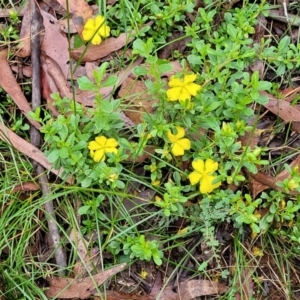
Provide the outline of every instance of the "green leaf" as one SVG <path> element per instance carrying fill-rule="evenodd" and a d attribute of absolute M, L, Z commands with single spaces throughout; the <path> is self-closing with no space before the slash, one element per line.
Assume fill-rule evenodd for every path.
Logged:
<path fill-rule="evenodd" d="M 258 84 L 257 89 L 260 90 L 270 90 L 272 86 L 272 83 L 271 83 L 267 81 L 260 81 Z"/>
<path fill-rule="evenodd" d="M 167 63 L 163 63 L 163 64 L 158 65 L 158 70 L 160 74 L 162 74 L 170 71 L 173 70 L 173 66 L 171 64 Z"/>
<path fill-rule="evenodd" d="M 205 108 L 206 113 L 207 112 L 209 112 L 213 111 L 221 105 L 221 102 L 212 102 L 209 106 Z"/>
<path fill-rule="evenodd" d="M 59 151 L 60 150 L 56 149 L 52 151 L 51 151 L 47 157 L 49 162 L 52 163 L 53 163 L 59 159 Z"/>
<path fill-rule="evenodd" d="M 105 113 L 109 114 L 113 112 L 114 108 L 114 106 L 112 102 L 107 100 L 102 100 L 101 103 L 101 110 Z"/>
<path fill-rule="evenodd" d="M 153 45 L 153 39 L 151 38 L 149 38 L 145 44 L 141 39 L 138 39 L 133 42 L 133 49 L 132 53 L 134 54 L 138 54 L 143 57 L 148 58 L 153 50 L 154 46 Z"/>
<path fill-rule="evenodd" d="M 260 104 L 263 105 L 268 103 L 269 102 L 269 98 L 267 96 L 263 95 L 260 94 L 258 98 L 257 97 L 255 101 Z"/>
<path fill-rule="evenodd" d="M 111 75 L 113 76 L 109 76 L 107 80 L 103 83 L 102 82 L 101 87 L 106 87 L 115 86 L 118 80 L 118 78 L 119 77 L 115 76 Z"/>
<path fill-rule="evenodd" d="M 82 90 L 88 90 L 93 91 L 95 87 L 95 84 L 90 81 L 90 79 L 85 76 L 83 76 L 77 79 L 79 87 Z"/>
<path fill-rule="evenodd" d="M 60 158 L 64 159 L 68 158 L 69 155 L 68 150 L 66 147 L 64 147 L 59 150 L 59 154 Z"/>
<path fill-rule="evenodd" d="M 142 76 L 148 74 L 149 71 L 144 67 L 138 66 L 137 66 L 133 69 L 132 73 L 137 76 Z"/>
<path fill-rule="evenodd" d="M 85 43 L 86 42 L 82 40 L 79 34 L 76 34 L 74 38 L 74 47 L 75 49 L 80 47 L 84 45 Z"/>
<path fill-rule="evenodd" d="M 106 72 L 106 70 L 108 66 L 108 62 L 105 62 L 101 64 L 101 66 L 93 71 L 93 75 L 95 79 L 97 85 L 100 86 L 101 84 L 101 82 Z"/>
<path fill-rule="evenodd" d="M 89 212 L 90 206 L 86 205 L 83 206 L 78 209 L 78 214 L 81 215 L 87 214 L 88 210 Z"/>
<path fill-rule="evenodd" d="M 162 266 L 162 259 L 159 257 L 153 257 L 153 259 L 156 265 L 160 266 L 161 264 Z"/>
<path fill-rule="evenodd" d="M 200 65 L 202 64 L 202 60 L 200 56 L 192 54 L 190 55 L 188 55 L 187 59 L 190 64 L 195 65 Z"/>
<path fill-rule="evenodd" d="M 291 43 L 290 38 L 289 36 L 284 36 L 286 37 L 282 38 L 278 45 L 278 52 L 281 53 L 286 53 L 290 44 Z"/>

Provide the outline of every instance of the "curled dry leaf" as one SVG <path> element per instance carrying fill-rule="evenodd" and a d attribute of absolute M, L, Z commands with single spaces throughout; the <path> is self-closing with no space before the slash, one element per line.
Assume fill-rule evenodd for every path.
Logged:
<path fill-rule="evenodd" d="M 126 108 L 122 111 L 130 118 L 133 123 L 138 124 L 142 122 L 143 117 L 144 113 L 153 113 L 152 105 L 157 101 L 153 99 L 153 96 L 147 93 L 147 88 L 143 81 L 137 80 L 131 79 L 133 78 L 128 77 L 123 83 L 119 92 L 117 96 L 124 99 L 124 104 L 126 104 Z"/>
<path fill-rule="evenodd" d="M 63 73 L 62 70 L 57 62 L 50 57 L 45 54 L 41 54 L 41 60 L 42 66 L 46 73 L 50 76 L 53 81 L 55 85 L 55 87 L 51 86 L 50 84 L 50 88 L 53 93 L 54 92 L 56 91 L 55 88 L 56 87 L 57 88 L 59 92 L 61 97 L 66 97 L 70 99 L 72 99 L 73 96 L 70 88 L 68 85 L 66 78 Z"/>
<path fill-rule="evenodd" d="M 178 293 L 173 291 L 171 286 L 166 287 L 162 292 L 158 290 L 156 295 L 152 291 L 150 295 L 143 295 L 145 296 L 130 294 L 126 294 L 119 292 L 111 291 L 107 291 L 107 300 L 153 300 L 157 299 L 162 300 L 191 300 L 201 296 L 218 295 L 226 292 L 228 289 L 225 285 L 218 283 L 206 280 L 191 280 L 184 282 L 180 283 L 178 289 Z"/>
<path fill-rule="evenodd" d="M 40 128 L 40 124 L 38 122 L 31 120 L 28 116 L 28 112 L 32 110 L 18 83 L 17 82 L 7 61 L 7 49 L 4 49 L 0 51 L 0 66 L 1 64 L 0 72 L 0 85 L 5 91 L 13 100 L 18 107 L 31 124 L 38 129 Z"/>
<path fill-rule="evenodd" d="M 263 172 L 259 172 L 255 174 L 249 172 L 245 169 L 246 174 L 250 177 L 250 186 L 253 198 L 255 198 L 258 194 L 266 189 L 271 188 L 277 190 L 282 190 L 276 183 L 285 179 L 289 177 L 289 173 L 285 170 L 283 171 L 275 177 L 273 177 Z M 247 133 L 239 139 L 243 146 L 248 146 L 252 149 L 257 145 L 258 139 L 255 135 L 251 135 L 251 133 Z M 300 169 L 300 154 L 291 162 L 290 167 L 292 168 L 296 166 Z M 290 191 L 290 194 L 294 195 L 299 193 L 295 191 Z"/>
<path fill-rule="evenodd" d="M 269 102 L 263 105 L 274 114 L 278 116 L 286 122 L 299 122 L 300 120 L 300 111 L 294 107 L 290 105 L 291 104 L 283 99 L 277 99 L 269 93 L 262 91 L 261 94 L 268 97 L 269 98 Z"/>
<path fill-rule="evenodd" d="M 81 34 L 84 25 L 87 20 L 88 19 L 93 17 L 93 11 L 90 5 L 84 0 L 73 0 L 68 2 L 68 8 L 67 5 L 67 1 L 63 0 L 57 0 L 64 9 L 66 10 L 68 9 L 70 14 L 72 15 L 72 21 L 78 33 Z"/>
<path fill-rule="evenodd" d="M 135 38 L 132 36 L 136 33 L 133 32 L 129 33 L 123 33 L 117 38 L 109 38 L 101 42 L 101 44 L 97 45 L 93 45 L 91 44 L 87 46 L 82 46 L 78 48 L 75 49 L 75 48 L 71 50 L 71 55 L 75 60 L 79 60 L 79 58 L 81 62 L 94 61 L 104 57 L 115 51 L 116 51 L 122 48 L 127 44 L 131 42 Z M 86 51 L 86 47 L 88 47 L 87 49 Z"/>
<path fill-rule="evenodd" d="M 44 2 L 55 11 L 61 15 L 65 15 L 66 11 L 58 2 L 57 0 L 43 0 L 43 2 Z"/>
<path fill-rule="evenodd" d="M 57 19 L 50 14 L 40 9 L 41 14 L 43 18 L 43 22 L 45 30 L 44 37 L 42 42 L 41 49 L 45 54 L 53 59 L 60 67 L 66 79 L 69 71 L 69 55 L 68 48 L 69 50 L 68 41 L 66 36 L 61 30 Z"/>
<path fill-rule="evenodd" d="M 50 298 L 58 297 L 67 299 L 74 298 L 84 299 L 88 298 L 93 295 L 95 288 L 103 283 L 112 276 L 116 274 L 126 267 L 126 263 L 123 263 L 112 268 L 104 271 L 96 275 L 88 277 L 82 278 L 67 278 L 55 277 L 47 279 L 49 286 L 48 290 L 45 291 L 45 295 Z"/>
<path fill-rule="evenodd" d="M 31 182 L 26 182 L 19 184 L 15 186 L 14 187 L 12 190 L 13 193 L 21 191 L 24 192 L 32 191 L 36 191 L 40 189 L 40 187 L 37 183 Z"/>
<path fill-rule="evenodd" d="M 70 237 L 70 241 L 72 241 L 75 245 L 76 250 L 77 248 L 77 255 L 78 253 L 77 261 L 73 269 L 73 271 L 74 277 L 79 276 L 83 277 L 88 276 L 88 272 L 90 272 L 97 266 L 99 259 L 99 248 L 93 248 L 89 250 L 89 244 L 85 239 L 77 230 L 73 229 L 71 232 Z"/>
<path fill-rule="evenodd" d="M 16 134 L 1 123 L 0 124 L 0 139 L 5 142 L 13 146 L 16 150 L 34 160 L 40 164 L 46 169 L 50 171 L 56 175 L 59 176 L 63 173 L 63 169 L 58 170 L 54 170 L 52 166 L 48 161 L 44 154 L 37 148 L 35 147 L 25 140 L 21 138 Z M 70 177 L 67 181 L 68 183 L 72 183 L 74 179 Z"/>
<path fill-rule="evenodd" d="M 22 66 L 22 74 L 26 77 L 31 78 L 32 76 L 32 70 L 31 66 Z M 19 67 L 16 65 L 11 65 L 11 69 L 16 73 L 20 72 L 19 71 Z"/>
<path fill-rule="evenodd" d="M 225 293 L 228 289 L 226 286 L 220 283 L 214 282 L 207 280 L 188 280 L 190 281 L 181 282 L 178 287 L 177 294 L 172 290 L 172 286 L 166 287 L 160 295 L 159 300 L 191 300 L 197 297 L 204 296 L 219 294 Z"/>

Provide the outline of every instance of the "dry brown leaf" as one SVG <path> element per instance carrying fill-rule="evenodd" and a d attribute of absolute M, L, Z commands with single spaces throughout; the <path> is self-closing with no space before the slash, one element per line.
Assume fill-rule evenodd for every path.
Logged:
<path fill-rule="evenodd" d="M 283 190 L 277 186 L 276 183 L 285 179 L 288 178 L 289 174 L 286 170 L 283 171 L 275 177 L 273 177 L 263 172 L 259 172 L 255 174 L 248 172 L 247 169 L 244 169 L 245 173 L 251 178 L 249 178 L 252 195 L 255 198 L 258 194 L 266 189 L 271 188 L 277 190 Z M 252 149 L 254 149 L 260 139 L 254 134 L 253 136 L 251 133 L 247 133 L 243 136 L 239 138 L 243 146 L 248 146 Z M 290 168 L 294 168 L 297 164 L 300 170 L 300 155 L 290 163 Z M 295 191 L 291 191 L 290 194 L 300 194 Z M 296 121 L 292 124 L 297 123 Z"/>
<path fill-rule="evenodd" d="M 68 85 L 66 78 L 57 62 L 50 57 L 46 55 L 42 54 L 41 57 L 41 61 L 43 69 L 50 77 L 51 81 L 49 80 L 48 79 L 48 83 L 50 86 L 50 91 L 55 92 L 57 87 L 61 97 L 66 97 L 70 99 L 72 99 L 73 96 L 69 86 Z M 54 85 L 54 86 L 50 84 L 53 79 Z"/>
<path fill-rule="evenodd" d="M 257 195 L 264 191 L 265 190 L 269 188 L 270 187 L 266 185 L 261 183 L 262 182 L 257 181 L 254 177 L 250 176 L 249 181 L 251 193 L 252 197 L 255 199 Z"/>
<path fill-rule="evenodd" d="M 119 272 L 126 267 L 126 263 L 124 263 L 107 270 L 106 270 L 98 274 L 91 277 L 79 278 L 75 279 L 71 278 L 67 278 L 55 277 L 47 279 L 49 285 L 49 289 L 45 291 L 45 295 L 50 298 L 56 297 L 68 299 L 72 298 L 76 298 L 85 299 L 91 296 L 96 286 L 99 286 L 112 276 Z"/>
<path fill-rule="evenodd" d="M 12 145 L 16 150 L 34 160 L 40 164 L 46 169 L 50 171 L 56 175 L 60 177 L 60 176 L 63 171 L 63 169 L 58 170 L 54 170 L 52 166 L 48 161 L 44 154 L 37 148 L 35 147 L 25 140 L 21 138 L 16 134 L 4 125 L 0 123 L 0 139 L 7 143 Z M 66 181 L 72 184 L 73 180 L 74 179 L 70 178 Z"/>
<path fill-rule="evenodd" d="M 4 49 L 0 51 L 0 63 L 1 67 L 0 70 L 0 85 L 5 91 L 11 97 L 15 103 L 31 124 L 37 128 L 38 129 L 40 128 L 40 124 L 37 122 L 33 120 L 28 117 L 28 112 L 30 112 L 31 108 L 18 83 L 17 82 L 7 61 L 7 49 Z"/>
<path fill-rule="evenodd" d="M 263 105 L 274 114 L 278 116 L 286 122 L 294 122 L 292 121 L 299 122 L 300 120 L 300 112 L 294 107 L 290 105 L 287 101 L 279 99 L 274 98 L 272 95 L 266 92 L 262 91 L 261 94 L 268 97 L 269 98 L 269 102 Z"/>
<path fill-rule="evenodd" d="M 235 295 L 235 299 L 237 300 L 248 299 L 254 299 L 252 298 L 253 294 L 254 290 L 253 291 L 254 286 L 253 277 L 252 279 L 253 270 L 252 270 L 248 268 L 247 269 L 243 269 L 241 274 L 240 276 L 241 281 L 238 281 L 236 285 L 236 289 L 241 292 L 237 292 Z"/>
<path fill-rule="evenodd" d="M 131 32 L 131 34 L 127 33 L 123 33 L 117 38 L 109 38 L 101 42 L 101 44 L 97 45 L 93 45 L 91 44 L 87 46 L 82 46 L 78 48 L 74 49 L 71 50 L 71 55 L 75 60 L 79 60 L 81 57 L 81 62 L 88 62 L 97 60 L 106 56 L 115 51 L 119 50 L 134 39 L 133 34 L 134 36 L 134 32 Z M 87 51 L 86 47 L 88 47 Z"/>
<path fill-rule="evenodd" d="M 30 66 L 22 66 L 22 74 L 26 77 L 27 77 L 31 78 L 32 76 L 32 67 Z M 19 71 L 19 67 L 16 65 L 11 65 L 11 69 L 16 73 L 20 72 Z"/>
<path fill-rule="evenodd" d="M 71 22 L 67 19 L 62 19 L 58 21 L 59 26 L 61 31 L 65 33 L 73 33 L 71 34 L 77 33 L 77 30 L 73 23 L 74 22 Z"/>
<path fill-rule="evenodd" d="M 127 294 L 122 292 L 114 291 L 110 291 L 110 290 L 106 292 L 106 300 L 153 300 L 157 299 L 153 296 L 149 295 L 132 294 Z M 103 296 L 101 297 L 93 297 L 94 300 L 103 300 Z"/>
<path fill-rule="evenodd" d="M 128 77 L 123 83 L 120 90 L 119 89 L 118 97 L 123 98 L 124 102 L 127 106 L 123 111 L 129 117 L 133 123 L 138 124 L 142 122 L 143 117 L 144 113 L 149 113 L 150 115 L 153 111 L 152 107 L 156 100 L 154 100 L 152 95 L 147 93 L 147 88 L 143 81 L 137 80 L 131 79 L 133 78 Z"/>
<path fill-rule="evenodd" d="M 65 15 L 66 11 L 58 2 L 57 0 L 43 0 L 43 2 L 44 2 L 55 11 L 61 15 Z"/>
<path fill-rule="evenodd" d="M 131 74 L 134 67 L 140 65 L 143 60 L 144 59 L 140 57 L 137 59 L 132 63 L 127 68 L 122 70 L 117 74 L 116 75 L 118 78 L 116 85 L 112 87 L 108 87 L 102 88 L 100 90 L 101 95 L 102 93 L 103 98 L 107 98 L 110 96 L 112 96 L 112 92 L 122 84 L 126 79 Z M 78 91 L 76 95 L 76 101 L 84 105 L 84 106 L 88 106 L 92 107 L 94 104 L 95 93 L 91 91 Z"/>
<path fill-rule="evenodd" d="M 261 172 L 259 172 L 256 174 L 249 173 L 249 175 L 261 184 L 260 188 L 259 186 L 260 192 L 268 188 L 270 188 L 281 191 L 282 189 L 276 185 L 277 182 L 282 181 L 289 177 L 290 175 L 287 170 L 284 170 L 275 177 L 273 177 L 265 173 Z M 297 165 L 300 170 L 300 155 L 299 155 L 291 162 L 290 167 L 293 168 Z M 289 194 L 293 195 L 297 195 L 300 193 L 296 191 L 290 191 Z"/>
<path fill-rule="evenodd" d="M 78 33 L 81 34 L 85 23 L 88 19 L 93 17 L 93 11 L 92 9 L 85 0 L 73 0 L 68 2 L 68 9 L 67 7 L 67 2 L 64 0 L 58 0 L 58 1 L 62 7 L 66 10 L 67 10 L 67 8 L 72 15 L 72 21 L 77 30 Z"/>
<path fill-rule="evenodd" d="M 31 21 L 30 6 L 27 4 L 25 8 L 23 17 L 22 22 L 20 33 L 20 40 L 21 40 L 17 47 L 16 56 L 21 57 L 26 57 L 30 56 L 31 50 L 30 38 L 31 32 Z"/>
<path fill-rule="evenodd" d="M 68 48 L 69 50 L 68 41 L 66 36 L 61 30 L 57 19 L 50 14 L 40 9 L 41 14 L 43 18 L 43 22 L 45 29 L 44 37 L 42 42 L 41 49 L 45 54 L 53 59 L 60 67 L 66 79 L 69 71 L 69 55 Z"/>
<path fill-rule="evenodd" d="M 218 283 L 206 280 L 190 280 L 179 284 L 178 293 L 173 291 L 171 286 L 166 287 L 162 292 L 157 290 L 155 295 L 152 291 L 150 295 L 143 295 L 145 296 L 130 294 L 126 294 L 119 292 L 111 291 L 107 291 L 107 300 L 153 300 L 157 299 L 162 300 L 191 300 L 197 297 L 206 296 L 225 293 L 228 289 L 225 285 Z M 100 299 L 99 297 L 95 299 Z"/>
<path fill-rule="evenodd" d="M 158 57 L 161 59 L 168 59 L 173 56 L 172 55 L 174 50 L 175 50 L 182 54 L 186 48 L 188 43 L 191 41 L 191 37 L 186 37 L 186 34 L 182 32 L 173 32 L 171 37 L 168 37 L 166 45 L 158 52 Z"/>
<path fill-rule="evenodd" d="M 77 261 L 73 269 L 74 278 L 75 277 L 79 275 L 79 276 L 84 277 L 88 275 L 88 271 L 92 271 L 97 264 L 99 260 L 99 248 L 93 248 L 89 250 L 88 251 L 88 246 L 89 244 L 79 232 L 74 229 L 71 232 L 70 237 L 70 241 L 72 241 L 76 246 L 78 257 Z"/>
<path fill-rule="evenodd" d="M 15 186 L 14 187 L 12 190 L 13 193 L 21 191 L 23 192 L 32 191 L 36 191 L 40 189 L 40 187 L 37 183 L 31 182 L 26 182 L 19 184 Z"/>
<path fill-rule="evenodd" d="M 226 286 L 220 283 L 214 282 L 207 280 L 191 280 L 183 282 L 179 283 L 177 294 L 172 290 L 172 286 L 169 286 L 164 289 L 159 298 L 161 300 L 191 300 L 197 297 L 217 294 L 221 294 L 227 291 L 228 289 Z"/>

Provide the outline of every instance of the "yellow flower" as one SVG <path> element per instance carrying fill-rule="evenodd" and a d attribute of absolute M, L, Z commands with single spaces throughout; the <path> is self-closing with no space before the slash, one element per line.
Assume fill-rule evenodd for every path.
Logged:
<path fill-rule="evenodd" d="M 105 18 L 99 15 L 92 19 L 93 18 L 88 19 L 84 26 L 84 28 L 82 32 L 82 36 L 83 40 L 87 41 L 91 40 L 91 44 L 97 45 L 101 43 L 102 39 L 102 37 L 105 38 L 109 36 L 110 34 L 110 27 L 106 25 L 105 24 Z"/>
<path fill-rule="evenodd" d="M 180 156 L 184 154 L 184 150 L 189 150 L 191 146 L 191 143 L 189 139 L 185 138 L 183 138 L 185 134 L 184 128 L 180 127 L 181 126 L 176 126 L 177 134 L 173 135 L 169 130 L 167 134 L 169 140 L 172 144 L 172 148 L 171 150 L 174 156 Z"/>
<path fill-rule="evenodd" d="M 180 101 L 191 100 L 191 96 L 195 96 L 201 89 L 200 85 L 193 83 L 196 79 L 197 75 L 196 74 L 192 74 L 190 75 L 184 75 L 184 76 L 183 80 L 179 78 L 175 78 L 175 75 L 171 76 L 169 83 L 170 89 L 167 90 L 167 97 L 169 101 Z"/>
<path fill-rule="evenodd" d="M 221 183 L 220 182 L 216 183 L 212 183 L 217 177 L 212 174 L 218 169 L 218 163 L 210 159 L 207 159 L 204 163 L 204 161 L 200 159 L 198 160 L 194 161 L 193 160 L 192 165 L 195 170 L 196 171 L 192 172 L 189 176 L 189 179 L 192 185 L 194 185 L 200 182 L 200 192 L 203 194 L 212 192 L 215 188 L 219 187 Z"/>
<path fill-rule="evenodd" d="M 144 269 L 143 268 L 140 275 L 142 279 L 146 279 L 149 273 Z"/>
<path fill-rule="evenodd" d="M 109 181 L 114 183 L 118 178 L 119 175 L 114 173 L 112 174 L 110 174 L 109 177 Z"/>
<path fill-rule="evenodd" d="M 263 250 L 261 248 L 254 246 L 252 250 L 252 252 L 254 256 L 258 256 L 260 257 L 264 256 Z"/>
<path fill-rule="evenodd" d="M 100 136 L 95 138 L 95 141 L 93 141 L 89 142 L 88 149 L 89 147 L 91 157 L 92 157 L 95 162 L 104 161 L 106 157 L 105 154 L 106 153 L 110 152 L 117 153 L 117 149 L 118 143 L 114 138 L 110 138 L 108 139 L 104 136 Z"/>
<path fill-rule="evenodd" d="M 290 179 L 288 183 L 288 188 L 291 190 L 298 188 L 299 188 L 299 183 L 294 180 L 296 179 Z"/>
<path fill-rule="evenodd" d="M 155 180 L 151 182 L 151 185 L 156 186 L 158 186 L 156 187 L 160 186 L 160 180 Z"/>

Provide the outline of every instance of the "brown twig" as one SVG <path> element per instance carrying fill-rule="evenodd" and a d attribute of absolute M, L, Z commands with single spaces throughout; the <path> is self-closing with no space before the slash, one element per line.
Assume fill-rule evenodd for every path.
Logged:
<path fill-rule="evenodd" d="M 39 34 L 40 30 L 40 17 L 38 9 L 34 0 L 30 0 L 31 20 L 31 51 L 32 73 L 32 109 L 34 110 L 41 105 L 41 67 L 39 58 L 40 56 L 40 38 Z M 55 257 L 59 270 L 59 275 L 64 277 L 65 273 L 64 269 L 67 265 L 65 255 L 62 245 L 53 205 L 53 200 L 48 200 L 45 204 L 46 217 L 50 235 L 52 239 L 55 250 Z M 32 161 L 42 190 L 43 196 L 47 198 L 51 192 L 49 185 L 48 179 L 45 173 L 45 169 L 38 162 Z M 39 146 L 41 141 L 41 136 L 39 131 L 31 125 L 30 136 L 32 145 Z"/>

